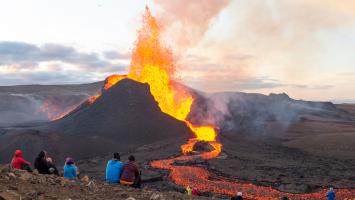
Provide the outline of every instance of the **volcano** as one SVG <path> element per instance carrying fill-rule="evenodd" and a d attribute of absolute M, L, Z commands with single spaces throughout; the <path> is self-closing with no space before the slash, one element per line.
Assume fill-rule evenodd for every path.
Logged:
<path fill-rule="evenodd" d="M 349 158 L 338 156 L 333 160 L 334 152 L 354 152 L 351 148 L 355 119 L 354 115 L 330 103 L 298 101 L 291 99 L 286 94 L 268 95 L 235 93 L 203 94 L 188 88 L 179 83 L 175 59 L 171 51 L 160 39 L 160 26 L 147 7 L 143 19 L 143 26 L 138 32 L 138 38 L 132 52 L 131 64 L 126 75 L 115 74 L 108 77 L 102 90 L 89 98 L 82 104 L 58 120 L 26 128 L 13 128 L 0 130 L 0 157 L 9 160 L 12 153 L 17 147 L 25 150 L 25 155 L 33 157 L 40 150 L 45 149 L 59 161 L 68 156 L 85 160 L 88 164 L 79 163 L 80 167 L 100 173 L 104 172 L 104 166 L 108 158 L 104 156 L 118 150 L 125 155 L 135 153 L 144 170 L 143 175 L 152 172 L 169 174 L 169 180 L 181 187 L 191 186 L 198 188 L 201 192 L 232 195 L 239 190 L 247 193 L 246 197 L 250 199 L 277 199 L 286 192 L 299 193 L 311 193 L 303 195 L 290 194 L 291 197 L 304 197 L 308 199 L 318 199 L 325 192 L 319 188 L 332 185 L 338 188 L 344 187 L 349 188 L 354 185 L 353 157 Z M 346 189 L 337 191 L 344 197 L 349 197 L 353 190 Z M 343 126 L 343 140 L 338 139 L 339 133 L 333 130 Z M 161 182 L 158 188 L 166 187 L 166 182 Z M 325 145 L 333 154 L 325 153 Z M 329 173 L 333 175 L 325 180 Z M 345 146 L 343 141 L 348 142 Z"/>
<path fill-rule="evenodd" d="M 4 161 L 9 159 L 15 149 L 23 147 L 28 157 L 33 157 L 42 149 L 46 149 L 50 152 L 54 152 L 56 159 L 60 160 L 67 156 L 72 156 L 83 159 L 97 156 L 106 155 L 113 151 L 127 152 L 135 148 L 155 142 L 171 142 L 176 144 L 171 146 L 179 151 L 178 144 L 183 143 L 188 139 L 192 137 L 192 133 L 185 123 L 174 118 L 162 112 L 150 92 L 149 85 L 141 83 L 128 79 L 124 79 L 106 91 L 92 104 L 81 106 L 74 112 L 61 119 L 49 123 L 41 126 L 24 129 L 20 128 L 7 130 L 2 134 L 0 142 L 0 156 Z"/>

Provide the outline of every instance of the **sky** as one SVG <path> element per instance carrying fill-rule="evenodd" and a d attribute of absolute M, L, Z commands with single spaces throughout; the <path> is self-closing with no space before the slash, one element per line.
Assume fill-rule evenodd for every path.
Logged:
<path fill-rule="evenodd" d="M 106 0 L 26 0 L 0 0 L 0 85 L 85 83 L 103 80 L 107 76 L 114 73 L 126 73 L 130 62 L 130 53 L 134 45 L 144 9 L 147 4 L 161 24 L 164 44 L 170 46 L 175 56 L 179 80 L 189 86 L 206 92 L 237 91 L 268 94 L 284 92 L 296 99 L 344 102 L 355 102 L 355 1 L 351 0 L 186 0 L 140 0 L 128 1 Z"/>

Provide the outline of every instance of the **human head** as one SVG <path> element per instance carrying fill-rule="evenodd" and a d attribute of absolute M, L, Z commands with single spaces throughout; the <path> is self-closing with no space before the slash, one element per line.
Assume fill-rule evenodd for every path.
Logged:
<path fill-rule="evenodd" d="M 48 157 L 46 160 L 47 162 L 52 164 L 53 162 L 52 158 Z"/>
<path fill-rule="evenodd" d="M 242 196 L 242 192 L 237 192 L 237 196 Z"/>
<path fill-rule="evenodd" d="M 67 165 L 71 165 L 74 164 L 74 160 L 72 158 L 68 157 L 67 159 L 66 157 L 66 163 Z"/>
<path fill-rule="evenodd" d="M 333 187 L 330 187 L 329 190 L 332 191 L 334 190 Z"/>
<path fill-rule="evenodd" d="M 119 160 L 120 160 L 120 154 L 117 152 L 116 152 L 113 154 L 113 158 Z"/>
<path fill-rule="evenodd" d="M 39 158 L 45 158 L 46 156 L 46 152 L 42 150 L 38 155 Z"/>
<path fill-rule="evenodd" d="M 132 155 L 131 154 L 128 158 L 129 161 L 135 161 L 135 157 Z"/>
<path fill-rule="evenodd" d="M 16 150 L 15 153 L 15 157 L 22 157 L 23 156 L 23 152 L 20 150 Z"/>

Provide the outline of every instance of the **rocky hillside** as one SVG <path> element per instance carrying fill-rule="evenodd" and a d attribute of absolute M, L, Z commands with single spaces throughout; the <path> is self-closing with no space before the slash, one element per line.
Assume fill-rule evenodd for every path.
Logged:
<path fill-rule="evenodd" d="M 89 180 L 85 178 L 75 181 L 70 181 L 66 180 L 61 177 L 56 177 L 52 175 L 40 175 L 37 173 L 32 173 L 32 174 L 22 170 L 11 170 L 8 165 L 2 165 L 0 168 L 0 200 L 16 200 L 20 199 L 25 200 L 33 200 L 31 199 L 46 200 L 95 199 L 103 200 L 104 199 L 111 200 L 109 199 L 136 200 L 162 200 L 205 199 L 209 198 L 193 196 L 192 197 L 185 194 L 174 192 L 162 192 L 145 189 L 136 189 L 119 185 L 109 185 L 103 182 Z"/>

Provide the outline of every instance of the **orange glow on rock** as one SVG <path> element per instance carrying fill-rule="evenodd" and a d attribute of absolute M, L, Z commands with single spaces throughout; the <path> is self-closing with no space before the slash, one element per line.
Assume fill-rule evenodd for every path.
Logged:
<path fill-rule="evenodd" d="M 126 75 L 113 74 L 113 75 L 108 76 L 105 81 L 105 83 L 103 87 L 104 90 L 108 90 L 110 88 L 118 82 L 123 79 L 127 77 Z"/>

